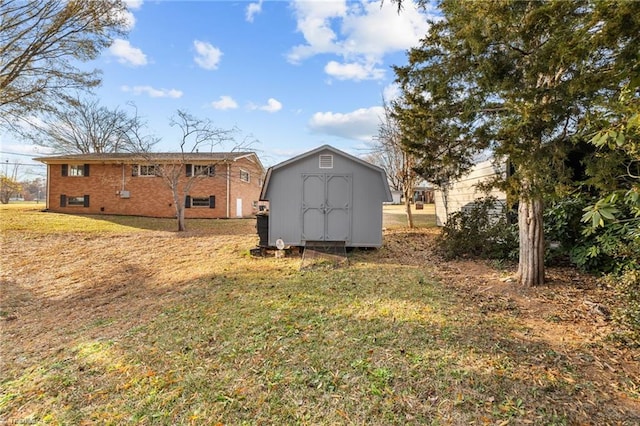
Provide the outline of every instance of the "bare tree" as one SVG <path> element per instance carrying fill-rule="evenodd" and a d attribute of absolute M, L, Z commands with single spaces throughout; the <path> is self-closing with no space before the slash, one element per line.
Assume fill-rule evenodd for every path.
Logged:
<path fill-rule="evenodd" d="M 213 122 L 206 118 L 198 118 L 183 110 L 178 110 L 176 114 L 170 121 L 170 125 L 179 129 L 181 133 L 181 138 L 179 144 L 180 151 L 177 157 L 162 164 L 155 165 L 157 175 L 163 178 L 164 182 L 171 190 L 177 218 L 178 231 L 186 231 L 185 218 L 185 202 L 186 198 L 197 179 L 208 172 L 207 167 L 195 168 L 186 174 L 186 167 L 194 153 L 214 152 L 214 148 L 218 148 L 229 142 L 236 144 L 231 151 L 237 151 L 248 147 L 253 141 L 249 138 L 244 138 L 241 143 L 235 143 L 238 128 L 225 129 L 214 126 Z M 154 154 L 143 154 L 142 157 L 150 161 Z M 225 160 L 216 160 L 220 162 Z"/>
<path fill-rule="evenodd" d="M 0 0 L 0 126 L 14 129 L 20 121 L 37 112 L 54 110 L 62 103 L 66 103 L 68 90 L 89 90 L 101 83 L 98 70 L 82 71 L 75 64 L 95 59 L 103 49 L 109 46 L 115 36 L 126 34 L 126 5 L 120 0 Z"/>
<path fill-rule="evenodd" d="M 7 164 L 4 172 L 0 172 L 0 203 L 4 204 L 8 204 L 11 198 L 19 194 L 22 189 L 21 184 L 17 181 L 18 169 L 18 164 L 14 164 L 14 166 L 11 175 L 9 175 L 8 164 Z"/>
<path fill-rule="evenodd" d="M 25 201 L 34 201 L 39 202 L 41 198 L 46 195 L 46 180 L 42 178 L 34 178 L 36 179 L 26 180 L 21 182 L 22 190 L 22 195 Z"/>
<path fill-rule="evenodd" d="M 415 157 L 404 149 L 402 142 L 402 134 L 397 122 L 392 115 L 391 107 L 383 99 L 384 115 L 378 129 L 378 134 L 375 139 L 374 149 L 371 158 L 373 162 L 385 169 L 390 185 L 394 190 L 401 191 L 404 201 L 404 205 L 407 219 L 407 223 L 410 228 L 414 227 L 410 201 L 411 201 L 414 189 L 419 179 L 419 175 L 414 171 L 415 161 Z"/>
<path fill-rule="evenodd" d="M 68 105 L 63 108 L 45 116 L 42 122 L 33 126 L 26 136 L 32 140 L 34 144 L 51 148 L 56 152 L 72 154 L 79 153 L 147 152 L 158 141 L 145 132 L 146 124 L 138 115 L 136 105 L 130 104 L 133 108 L 133 113 L 117 107 L 113 109 L 100 105 L 97 99 L 83 99 L 76 97 L 71 100 Z"/>

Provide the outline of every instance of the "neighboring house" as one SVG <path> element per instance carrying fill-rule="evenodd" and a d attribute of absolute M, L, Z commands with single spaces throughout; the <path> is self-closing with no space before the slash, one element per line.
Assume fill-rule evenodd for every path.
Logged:
<path fill-rule="evenodd" d="M 260 197 L 260 201 L 269 201 L 268 236 L 268 245 L 277 246 L 277 241 L 281 239 L 283 244 L 293 246 L 305 246 L 311 242 L 329 242 L 342 244 L 346 247 L 380 247 L 382 243 L 382 202 L 391 202 L 392 198 L 385 173 L 383 169 L 327 145 L 315 149 L 283 162 L 268 169 Z"/>
<path fill-rule="evenodd" d="M 397 205 L 402 203 L 402 191 L 396 190 L 391 190 L 392 200 L 390 203 L 391 204 L 395 204 Z M 387 202 L 385 202 L 385 204 L 390 204 Z"/>
<path fill-rule="evenodd" d="M 434 199 L 436 215 L 436 222 L 438 226 L 442 226 L 446 223 L 447 215 L 461 210 L 469 206 L 473 205 L 476 199 L 491 196 L 495 196 L 500 204 L 496 209 L 501 208 L 506 202 L 506 192 L 496 189 L 492 189 L 488 194 L 484 191 L 478 188 L 477 185 L 485 182 L 499 174 L 505 175 L 505 167 L 497 167 L 493 164 L 493 160 L 486 160 L 475 165 L 468 174 L 464 176 L 453 184 L 449 191 L 445 209 L 445 201 L 443 191 L 439 189 L 435 190 L 434 195 Z"/>
<path fill-rule="evenodd" d="M 415 186 L 414 191 L 413 202 L 418 203 L 425 203 L 429 204 L 434 203 L 434 192 L 433 188 L 425 186 Z"/>
<path fill-rule="evenodd" d="M 46 206 L 49 211 L 69 213 L 131 215 L 155 217 L 175 217 L 176 213 L 172 192 L 163 178 L 157 175 L 161 167 L 180 165 L 180 182 L 183 183 L 197 175 L 194 183 L 185 199 L 185 218 L 220 218 L 247 217 L 256 213 L 265 170 L 256 154 L 252 152 L 228 153 L 191 153 L 187 154 L 173 153 L 150 153 L 143 156 L 124 153 L 98 154 L 82 154 L 42 157 L 34 159 L 47 165 L 47 193 Z"/>

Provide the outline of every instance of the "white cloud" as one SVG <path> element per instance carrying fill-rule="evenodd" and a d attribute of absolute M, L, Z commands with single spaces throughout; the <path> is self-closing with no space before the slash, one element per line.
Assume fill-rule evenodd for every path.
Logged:
<path fill-rule="evenodd" d="M 125 9 L 117 13 L 115 17 L 121 20 L 123 24 L 123 29 L 126 31 L 131 31 L 135 26 L 136 21 L 135 17 L 131 11 L 139 9 L 142 5 L 142 0 L 129 0 L 124 2 L 126 7 Z"/>
<path fill-rule="evenodd" d="M 322 53 L 338 53 L 339 49 L 338 37 L 332 26 L 332 20 L 343 18 L 347 12 L 346 0 L 326 2 L 297 0 L 293 4 L 297 21 L 297 30 L 303 34 L 307 44 L 294 46 L 288 56 L 289 61 L 293 63 L 298 63 L 307 58 Z"/>
<path fill-rule="evenodd" d="M 246 9 L 246 19 L 249 23 L 254 21 L 254 16 L 257 14 L 261 13 L 262 9 L 263 0 L 259 0 L 258 2 L 249 4 Z"/>
<path fill-rule="evenodd" d="M 109 53 L 117 58 L 118 62 L 134 66 L 142 66 L 147 64 L 147 58 L 141 49 L 131 46 L 129 41 L 121 39 L 115 39 L 109 49 Z"/>
<path fill-rule="evenodd" d="M 293 47 L 286 57 L 292 63 L 299 63 L 306 59 L 319 54 L 332 54 L 342 58 L 343 65 L 338 68 L 339 62 L 330 61 L 324 69 L 328 72 L 333 72 L 332 76 L 343 79 L 351 78 L 362 80 L 363 71 L 368 70 L 367 79 L 380 79 L 384 77 L 384 73 L 376 67 L 382 63 L 384 55 L 393 52 L 402 51 L 417 45 L 419 41 L 428 31 L 427 14 L 421 11 L 409 0 L 404 1 L 403 13 L 397 14 L 397 6 L 390 1 L 382 2 L 378 0 L 362 0 L 355 2 L 345 0 L 326 2 L 297 0 L 292 4 L 297 21 L 297 29 L 304 37 L 305 43 Z"/>
<path fill-rule="evenodd" d="M 267 102 L 267 105 L 260 107 L 260 109 L 271 113 L 276 112 L 282 109 L 282 103 L 273 98 L 269 98 Z"/>
<path fill-rule="evenodd" d="M 384 116 L 384 108 L 379 106 L 368 108 L 363 108 L 347 113 L 319 112 L 314 114 L 308 124 L 310 130 L 316 133 L 321 133 L 348 139 L 352 139 L 369 142 L 377 135 L 381 118 Z"/>
<path fill-rule="evenodd" d="M 133 9 L 135 10 L 140 9 L 143 3 L 143 0 L 125 0 L 124 2 L 127 6 L 129 9 Z"/>
<path fill-rule="evenodd" d="M 194 57 L 194 61 L 201 67 L 208 70 L 216 70 L 223 54 L 221 50 L 207 42 L 200 41 L 198 40 L 194 40 L 193 44 L 196 50 L 197 55 Z"/>
<path fill-rule="evenodd" d="M 401 90 L 399 84 L 395 83 L 386 86 L 383 90 L 383 97 L 384 101 L 389 102 L 393 101 L 400 97 L 401 93 Z"/>
<path fill-rule="evenodd" d="M 132 93 L 136 95 L 146 94 L 150 97 L 155 98 L 174 98 L 174 99 L 182 97 L 183 93 L 182 91 L 175 89 L 163 89 L 165 88 L 158 89 L 151 86 L 146 85 L 142 86 L 136 86 L 130 87 L 125 85 L 121 87 L 121 91 Z"/>
<path fill-rule="evenodd" d="M 384 77 L 384 70 L 379 68 L 375 68 L 374 64 L 367 64 L 351 63 L 341 64 L 335 61 L 331 61 L 325 66 L 324 71 L 329 75 L 340 80 L 353 80 L 357 81 L 366 80 L 376 80 Z"/>
<path fill-rule="evenodd" d="M 220 98 L 218 101 L 214 101 L 210 104 L 216 109 L 221 110 L 234 109 L 238 108 L 238 104 L 237 103 L 232 97 L 222 95 L 224 96 L 220 96 Z"/>
<path fill-rule="evenodd" d="M 249 104 L 249 109 L 256 110 L 256 109 L 266 111 L 266 112 L 273 113 L 278 111 L 282 109 L 282 103 L 277 100 L 273 98 L 269 98 L 267 102 L 267 104 L 259 106 L 252 103 Z"/>
<path fill-rule="evenodd" d="M 123 26 L 126 31 L 131 31 L 135 26 L 136 21 L 135 17 L 131 11 L 127 10 L 121 13 L 121 18 L 123 22 Z"/>

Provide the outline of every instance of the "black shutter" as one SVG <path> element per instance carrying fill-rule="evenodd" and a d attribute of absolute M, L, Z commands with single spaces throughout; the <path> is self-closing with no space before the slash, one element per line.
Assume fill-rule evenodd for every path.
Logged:
<path fill-rule="evenodd" d="M 186 164 L 186 177 L 191 177 L 192 175 L 192 164 Z"/>
<path fill-rule="evenodd" d="M 90 172 L 90 165 L 88 164 L 84 164 L 84 170 L 83 172 L 85 177 L 89 176 Z"/>
<path fill-rule="evenodd" d="M 62 172 L 62 176 L 68 176 L 68 164 L 62 164 L 61 167 Z"/>
<path fill-rule="evenodd" d="M 190 208 L 191 206 L 191 197 L 187 195 L 185 199 L 185 208 Z"/>
<path fill-rule="evenodd" d="M 90 196 L 88 195 L 84 195 L 84 207 L 89 207 Z"/>
<path fill-rule="evenodd" d="M 209 208 L 215 208 L 215 196 L 213 195 L 212 194 L 209 198 Z"/>
<path fill-rule="evenodd" d="M 67 199 L 66 195 L 62 194 L 60 196 L 60 207 L 66 207 L 67 203 Z"/>

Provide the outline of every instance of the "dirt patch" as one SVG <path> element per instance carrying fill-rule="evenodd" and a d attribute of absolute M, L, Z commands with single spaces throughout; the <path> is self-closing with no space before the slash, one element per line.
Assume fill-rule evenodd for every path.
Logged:
<path fill-rule="evenodd" d="M 515 281 L 516 265 L 496 265 L 490 261 L 474 260 L 445 261 L 434 253 L 435 237 L 439 234 L 439 229 L 405 230 L 389 230 L 384 238 L 389 259 L 397 259 L 400 253 L 404 262 L 419 265 L 429 265 L 428 269 L 446 286 L 456 289 L 460 295 L 489 318 L 507 315 L 517 321 L 521 340 L 544 342 L 553 349 L 553 355 L 569 366 L 575 366 L 587 381 L 598 387 L 598 401 L 584 400 L 565 401 L 564 404 L 590 404 L 594 406 L 606 402 L 622 412 L 632 412 L 640 420 L 640 352 L 617 345 L 609 339 L 617 329 L 610 315 L 616 308 L 616 301 L 611 290 L 603 286 L 597 277 L 566 267 L 550 267 L 546 269 L 546 284 L 540 287 L 526 288 L 519 286 Z"/>

